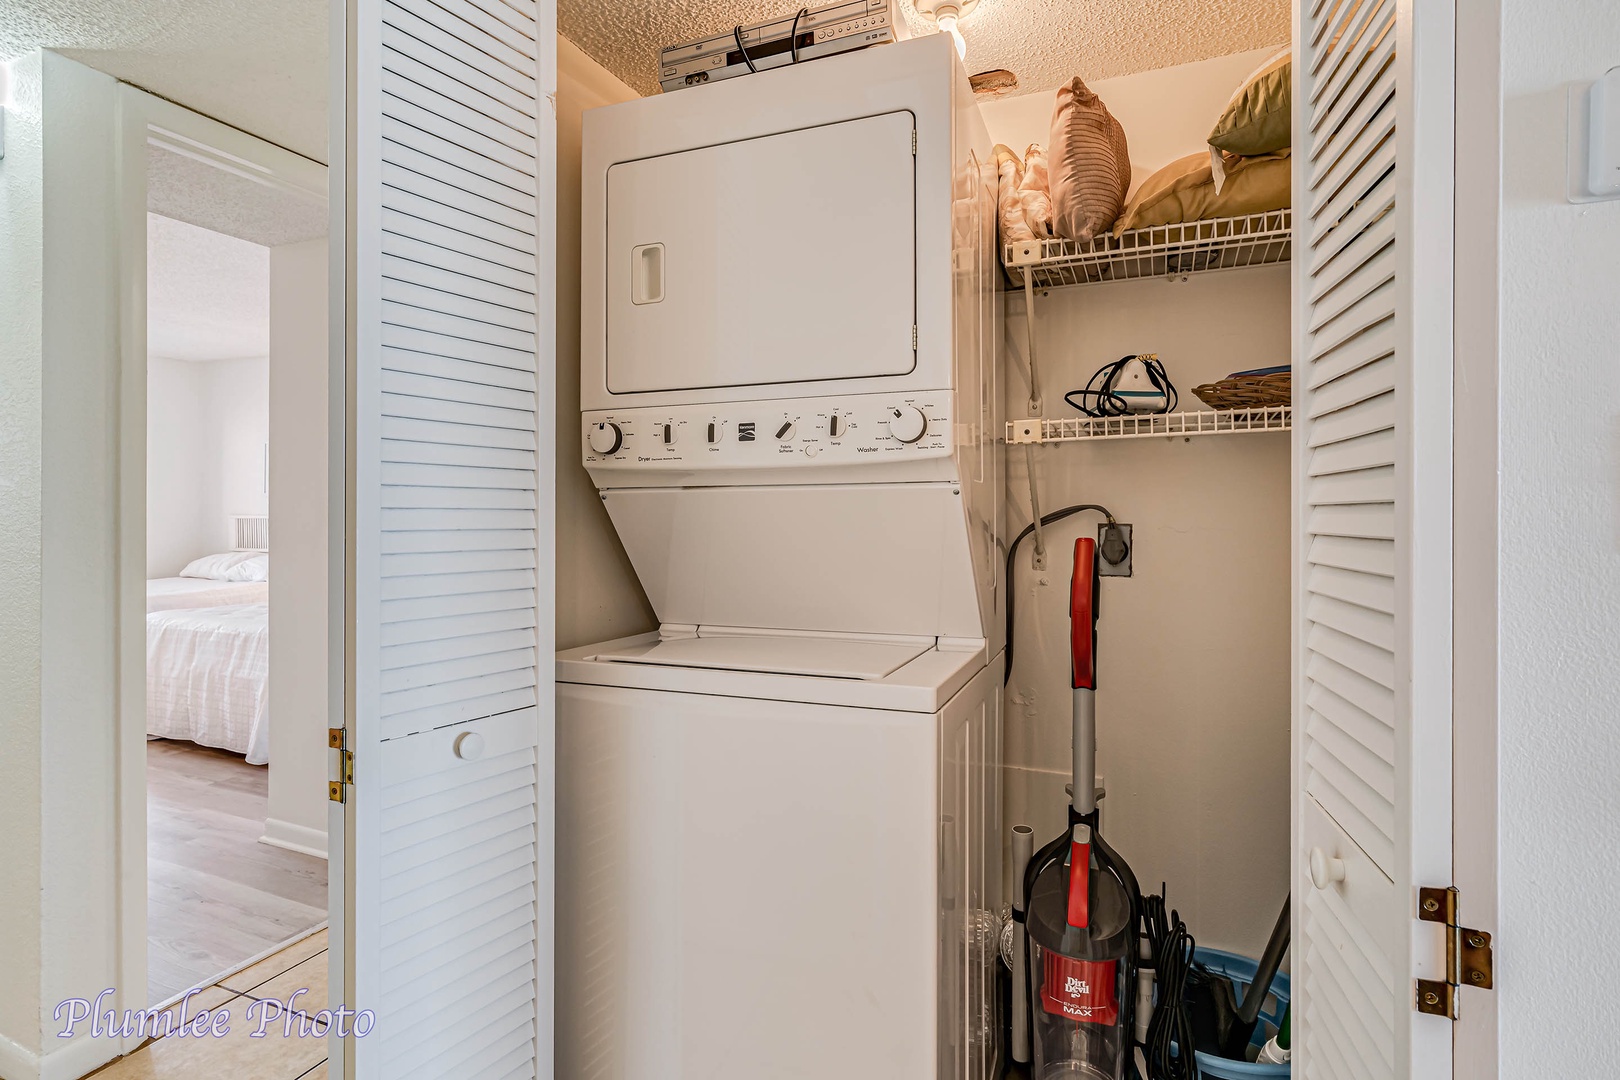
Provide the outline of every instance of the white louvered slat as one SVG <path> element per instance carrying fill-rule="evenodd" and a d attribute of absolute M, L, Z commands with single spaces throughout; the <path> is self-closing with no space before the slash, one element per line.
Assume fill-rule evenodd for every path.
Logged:
<path fill-rule="evenodd" d="M 1410 901 L 1421 866 L 1449 873 L 1449 546 L 1449 325 L 1449 268 L 1435 253 L 1450 250 L 1451 212 L 1438 191 L 1451 185 L 1448 12 L 1423 0 L 1305 0 L 1297 6 L 1295 113 L 1294 410 L 1296 564 L 1294 737 L 1296 914 L 1294 956 L 1295 1074 L 1313 1080 L 1373 1080 L 1450 1075 L 1450 1033 L 1414 1024 L 1412 976 L 1435 974 L 1412 928 Z M 1344 879 L 1317 885 L 1308 870 L 1313 852 L 1343 861 Z M 1419 52 L 1435 70 L 1420 100 L 1412 75 Z M 1444 178 L 1442 185 L 1419 183 L 1419 159 Z M 1441 132 L 1434 150 L 1416 156 L 1423 131 Z M 1443 410 L 1430 418 L 1423 401 Z M 1426 307 L 1413 302 L 1421 284 Z"/>
<path fill-rule="evenodd" d="M 339 1074 L 350 1080 L 453 1080 L 550 1075 L 550 856 L 550 759 L 550 649 L 550 547 L 537 530 L 550 527 L 550 339 L 554 129 L 548 97 L 555 9 L 520 0 L 354 0 L 352 132 L 345 166 L 357 211 L 352 230 L 355 497 L 354 792 L 355 927 L 351 981 L 359 1005 L 377 1010 L 376 1035 L 352 1042 Z"/>

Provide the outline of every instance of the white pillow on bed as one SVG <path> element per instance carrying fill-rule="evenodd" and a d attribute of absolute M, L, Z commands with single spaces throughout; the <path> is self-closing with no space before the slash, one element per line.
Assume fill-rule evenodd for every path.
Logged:
<path fill-rule="evenodd" d="M 233 582 L 266 582 L 268 578 L 268 555 L 264 553 L 253 554 L 230 568 L 226 574 L 226 580 Z"/>
<path fill-rule="evenodd" d="M 217 580 L 231 580 L 230 571 L 242 562 L 253 557 L 252 552 L 227 552 L 202 557 L 189 563 L 180 573 L 180 577 L 199 578 Z"/>

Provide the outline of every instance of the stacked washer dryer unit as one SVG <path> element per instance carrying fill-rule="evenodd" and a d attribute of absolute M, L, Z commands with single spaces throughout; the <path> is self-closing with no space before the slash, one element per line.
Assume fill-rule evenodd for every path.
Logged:
<path fill-rule="evenodd" d="M 950 40 L 942 35 L 595 110 L 584 123 L 582 430 L 585 462 L 661 624 L 659 632 L 568 651 L 558 656 L 558 1075 L 574 1080 L 828 1080 L 985 1080 L 995 1060 L 993 920 L 1000 903 L 1001 476 L 991 147 Z"/>

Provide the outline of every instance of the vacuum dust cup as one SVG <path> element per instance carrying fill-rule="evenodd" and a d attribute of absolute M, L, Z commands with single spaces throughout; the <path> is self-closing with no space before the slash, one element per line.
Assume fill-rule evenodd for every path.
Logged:
<path fill-rule="evenodd" d="M 1131 906 L 1126 889 L 1113 875 L 1101 872 L 1092 859 L 1090 830 L 1084 824 L 1074 826 L 1068 859 L 1051 861 L 1036 878 L 1026 912 L 1031 1010 L 1034 1016 L 1033 1075 L 1037 1080 L 1122 1080 L 1130 1041 L 1126 1023 L 1126 997 L 1133 992 L 1128 951 L 1134 943 Z"/>

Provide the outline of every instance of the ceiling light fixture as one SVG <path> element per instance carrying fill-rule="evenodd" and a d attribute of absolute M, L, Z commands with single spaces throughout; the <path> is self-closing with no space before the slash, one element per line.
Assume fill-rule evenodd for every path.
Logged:
<path fill-rule="evenodd" d="M 958 56 L 965 58 L 966 44 L 960 29 L 960 23 L 977 5 L 978 0 L 914 0 L 914 5 L 919 15 L 936 26 L 940 32 L 949 34 L 953 38 Z"/>

